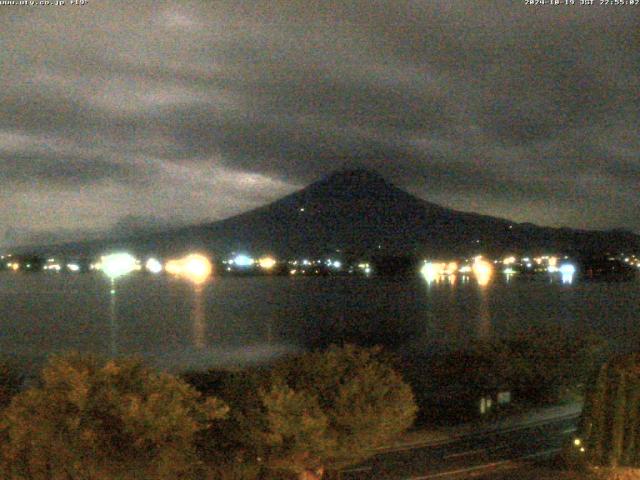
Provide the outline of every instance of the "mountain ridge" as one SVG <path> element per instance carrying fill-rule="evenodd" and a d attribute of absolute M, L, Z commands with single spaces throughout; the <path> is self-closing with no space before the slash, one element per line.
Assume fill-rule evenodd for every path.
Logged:
<path fill-rule="evenodd" d="M 576 254 L 612 252 L 640 249 L 640 237 L 630 232 L 620 231 L 594 231 L 546 227 L 447 208 L 416 197 L 390 183 L 375 171 L 360 168 L 338 170 L 298 191 L 258 208 L 218 221 L 145 234 L 119 240 L 107 239 L 98 241 L 69 243 L 56 248 L 94 255 L 100 250 L 122 248 L 168 255 L 196 249 L 208 251 L 215 255 L 226 255 L 232 252 L 245 251 L 258 255 L 268 253 L 284 257 L 307 255 L 322 255 L 335 252 L 354 255 L 464 255 L 478 253 L 513 253 L 544 250 Z M 54 251 L 54 246 L 30 250 Z"/>

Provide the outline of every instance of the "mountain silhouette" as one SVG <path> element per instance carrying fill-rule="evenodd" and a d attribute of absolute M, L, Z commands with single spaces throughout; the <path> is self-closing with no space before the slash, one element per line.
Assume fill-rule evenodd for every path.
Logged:
<path fill-rule="evenodd" d="M 67 244 L 63 250 L 96 254 L 107 248 L 129 248 L 142 253 L 174 254 L 196 249 L 205 250 L 218 257 L 241 251 L 257 255 L 269 253 L 287 258 L 291 257 L 324 255 L 336 252 L 354 256 L 383 255 L 455 256 L 481 253 L 492 254 L 547 251 L 584 254 L 638 250 L 640 237 L 625 231 L 590 231 L 541 227 L 527 223 L 517 223 L 504 219 L 453 210 L 420 199 L 389 183 L 378 173 L 364 169 L 343 169 L 273 203 L 221 221 L 147 234 L 120 240 Z"/>

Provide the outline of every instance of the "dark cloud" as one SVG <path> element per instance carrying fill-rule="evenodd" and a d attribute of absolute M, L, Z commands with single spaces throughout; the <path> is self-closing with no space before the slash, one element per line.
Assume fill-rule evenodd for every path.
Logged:
<path fill-rule="evenodd" d="M 0 185 L 3 201 L 18 203 L 20 212 L 41 208 L 41 202 L 74 196 L 68 207 L 61 204 L 54 222 L 65 228 L 70 208 L 89 223 L 85 228 L 103 228 L 127 215 L 170 217 L 178 208 L 187 221 L 223 217 L 276 198 L 345 164 L 376 168 L 396 183 L 425 198 L 454 207 L 543 224 L 601 228 L 621 227 L 640 230 L 637 214 L 640 149 L 637 133 L 640 92 L 639 16 L 636 7 L 535 7 L 519 1 L 299 1 L 267 2 L 174 2 L 96 3 L 80 8 L 17 8 L 0 18 L 0 40 L 3 44 L 0 101 Z M 5 210 L 2 223 L 35 230 L 53 227 Z M 101 215 L 96 205 L 112 202 Z"/>
<path fill-rule="evenodd" d="M 76 187 L 80 185 L 88 185 L 102 181 L 126 182 L 134 185 L 139 182 L 146 182 L 149 172 L 141 173 L 140 169 L 128 164 L 120 164 L 114 161 L 101 158 L 76 157 L 65 155 L 42 153 L 18 153 L 0 157 L 0 164 L 3 180 L 15 183 L 30 184 L 36 187 L 44 182 L 49 186 L 55 184 L 70 187 Z"/>

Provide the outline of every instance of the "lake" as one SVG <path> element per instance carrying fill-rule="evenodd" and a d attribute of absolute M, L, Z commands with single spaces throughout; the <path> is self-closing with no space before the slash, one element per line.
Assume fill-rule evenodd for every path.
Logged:
<path fill-rule="evenodd" d="M 462 345 L 474 338 L 506 335 L 533 325 L 560 324 L 578 332 L 587 330 L 603 335 L 617 350 L 634 350 L 640 345 L 640 281 L 617 283 L 580 282 L 564 285 L 559 278 L 515 276 L 508 280 L 497 274 L 489 285 L 482 287 L 473 280 L 427 284 L 422 278 L 402 279 L 351 277 L 220 277 L 198 287 L 176 278 L 137 273 L 117 281 L 115 294 L 111 294 L 109 281 L 100 274 L 18 274 L 3 272 L 0 276 L 0 352 L 39 364 L 48 353 L 74 349 L 107 355 L 140 354 L 153 364 L 174 371 L 195 368 L 263 362 L 288 352 L 324 346 L 333 342 L 349 341 L 365 345 L 382 344 L 403 354 L 422 353 L 452 345 Z"/>

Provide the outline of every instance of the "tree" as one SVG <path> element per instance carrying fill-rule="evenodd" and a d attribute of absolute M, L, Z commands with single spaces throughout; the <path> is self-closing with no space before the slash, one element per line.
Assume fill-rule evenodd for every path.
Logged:
<path fill-rule="evenodd" d="M 615 358 L 602 366 L 593 385 L 587 395 L 582 420 L 582 442 L 588 462 L 595 466 L 614 467 L 622 466 L 640 468 L 640 353 Z"/>
<path fill-rule="evenodd" d="M 17 367 L 13 362 L 6 360 L 2 360 L 0 363 L 0 411 L 6 407 L 14 396 L 18 393 L 21 386 L 23 384 L 24 378 L 20 373 Z"/>
<path fill-rule="evenodd" d="M 223 397 L 232 406 L 230 420 L 235 426 L 226 430 L 238 432 L 236 442 L 246 461 L 252 458 L 263 463 L 268 470 L 292 474 L 301 479 L 320 479 L 327 468 L 343 467 L 363 460 L 373 455 L 372 451 L 408 428 L 413 423 L 416 407 L 412 391 L 378 348 L 368 349 L 353 346 L 333 347 L 323 352 L 308 353 L 279 361 L 268 370 L 236 374 L 231 386 Z"/>
<path fill-rule="evenodd" d="M 73 353 L 51 358 L 42 373 L 41 385 L 18 394 L 3 414 L 0 424 L 0 458 L 5 479 L 77 479 L 190 478 L 197 474 L 198 463 L 194 446 L 194 437 L 197 432 L 226 413 L 227 407 L 214 397 L 203 400 L 196 390 L 176 377 L 149 369 L 136 359 L 111 360 L 103 362 L 92 356 Z"/>
<path fill-rule="evenodd" d="M 510 336 L 488 342 L 477 342 L 472 349 L 472 356 L 483 359 L 488 369 L 480 369 L 481 377 L 489 379 L 491 384 L 510 388 L 518 399 L 526 399 L 534 403 L 547 403 L 559 401 L 567 392 L 582 391 L 584 384 L 594 374 L 594 366 L 601 364 L 606 352 L 606 345 L 603 339 L 587 332 L 577 333 L 558 326 L 534 326 Z"/>

